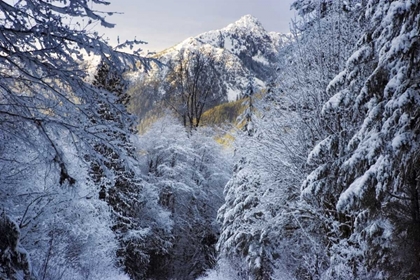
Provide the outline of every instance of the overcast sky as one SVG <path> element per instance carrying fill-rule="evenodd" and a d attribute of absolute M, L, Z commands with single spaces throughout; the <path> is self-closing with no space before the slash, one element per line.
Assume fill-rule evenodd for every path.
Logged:
<path fill-rule="evenodd" d="M 106 17 L 108 21 L 117 24 L 114 29 L 94 28 L 109 38 L 111 44 L 115 44 L 117 36 L 122 40 L 138 38 L 149 43 L 141 49 L 152 51 L 160 51 L 172 46 L 190 37 L 208 31 L 222 28 L 234 22 L 244 15 L 250 14 L 259 19 L 267 31 L 288 32 L 290 19 L 294 17 L 294 12 L 290 10 L 290 5 L 294 0 L 111 0 L 111 4 L 104 9 L 101 5 L 101 10 L 122 12 L 124 14 L 116 14 Z"/>

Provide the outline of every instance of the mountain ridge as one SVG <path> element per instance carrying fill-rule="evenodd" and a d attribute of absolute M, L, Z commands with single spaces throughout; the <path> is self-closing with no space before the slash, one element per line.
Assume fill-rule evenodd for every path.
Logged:
<path fill-rule="evenodd" d="M 140 80 L 143 86 L 153 85 L 155 92 L 148 95 L 154 101 L 149 103 L 158 102 L 167 93 L 164 88 L 170 65 L 177 61 L 180 55 L 184 53 L 201 53 L 205 55 L 211 55 L 215 58 L 219 75 L 219 86 L 220 92 L 214 93 L 213 102 L 208 106 L 212 106 L 223 103 L 236 100 L 241 97 L 249 84 L 253 84 L 256 91 L 266 88 L 271 81 L 277 67 L 279 51 L 288 41 L 288 36 L 280 33 L 266 31 L 260 21 L 251 15 L 245 15 L 236 21 L 220 29 L 208 31 L 187 39 L 161 52 L 154 54 L 152 57 L 160 61 L 163 65 L 152 64 L 152 68 L 147 74 L 143 72 L 134 73 L 132 80 Z M 132 89 L 132 94 L 142 94 L 137 91 Z M 142 97 L 137 102 L 144 102 Z M 135 112 L 141 116 L 143 112 Z"/>

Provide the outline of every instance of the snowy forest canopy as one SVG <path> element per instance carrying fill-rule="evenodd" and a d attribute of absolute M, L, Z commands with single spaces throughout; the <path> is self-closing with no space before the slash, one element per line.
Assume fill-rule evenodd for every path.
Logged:
<path fill-rule="evenodd" d="M 218 64 L 207 58 L 193 58 L 172 75 L 175 86 L 168 85 L 176 99 L 142 135 L 136 132 L 137 118 L 127 110 L 135 101 L 124 73 L 148 69 L 154 58 L 142 58 L 137 51 L 126 53 L 120 50 L 143 43 L 134 39 L 113 48 L 94 32 L 87 31 L 95 24 L 112 27 L 90 4 L 105 5 L 103 0 L 79 0 L 65 1 L 23 0 L 12 3 L 0 1 L 0 279 L 200 279 L 204 280 L 333 279 L 420 279 L 420 2 L 413 0 L 363 0 L 357 1 L 297 0 L 291 5 L 299 17 L 293 22 L 288 42 L 279 49 L 277 65 L 267 89 L 257 93 L 251 78 L 240 98 L 241 113 L 237 122 L 218 127 L 198 125 L 207 98 L 218 84 L 216 73 L 202 77 Z M 84 59 L 94 57 L 100 62 L 92 79 Z"/>

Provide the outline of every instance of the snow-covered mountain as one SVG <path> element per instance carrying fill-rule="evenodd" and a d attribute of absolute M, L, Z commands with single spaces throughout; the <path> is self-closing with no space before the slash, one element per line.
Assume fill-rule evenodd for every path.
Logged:
<path fill-rule="evenodd" d="M 271 69 L 273 65 L 277 62 L 278 49 L 284 44 L 287 37 L 275 32 L 267 32 L 259 21 L 254 17 L 250 15 L 246 15 L 234 23 L 220 30 L 210 31 L 202 34 L 196 37 L 198 41 L 204 44 L 208 44 L 216 48 L 221 48 L 231 55 L 239 58 L 242 67 L 251 72 L 249 73 L 264 82 L 272 76 Z"/>
<path fill-rule="evenodd" d="M 271 78 L 275 70 L 279 49 L 284 45 L 287 40 L 287 36 L 274 32 L 267 32 L 259 21 L 254 17 L 250 15 L 245 15 L 237 21 L 219 30 L 215 30 L 203 33 L 195 37 L 191 37 L 176 45 L 161 52 L 153 56 L 158 59 L 164 66 L 153 65 L 146 77 L 144 74 L 136 74 L 144 77 L 146 82 L 165 81 L 169 70 L 164 67 L 179 58 L 180 53 L 185 52 L 212 54 L 216 61 L 220 62 L 217 67 L 218 68 L 221 92 L 218 95 L 219 103 L 235 100 L 245 89 L 251 78 L 255 87 L 260 88 L 264 88 Z M 159 91 L 164 94 L 164 90 Z"/>

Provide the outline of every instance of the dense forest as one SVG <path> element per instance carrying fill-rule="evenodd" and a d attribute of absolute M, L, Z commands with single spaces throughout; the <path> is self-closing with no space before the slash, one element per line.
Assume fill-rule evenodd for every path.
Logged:
<path fill-rule="evenodd" d="M 318 279 L 420 279 L 420 2 L 416 0 L 295 0 L 292 5 L 298 17 L 292 21 L 290 32 L 278 47 L 278 53 L 272 68 L 262 68 L 241 54 L 267 83 L 263 89 L 252 76 L 239 87 L 242 91 L 236 100 L 218 99 L 226 89 L 219 68 L 230 64 L 206 50 L 207 55 L 185 52 L 170 64 L 161 63 L 157 57 L 142 57 L 138 51 L 124 52 L 144 42 L 134 40 L 112 47 L 91 28 L 96 24 L 113 27 L 98 10 L 106 0 L 24 0 L 0 1 L 0 279 L 56 280 L 61 279 L 183 279 L 221 280 Z M 133 79 L 133 73 L 148 73 L 154 64 L 165 72 L 165 80 L 153 84 Z M 148 123 L 138 131 L 138 123 L 147 118 Z M 93 71 L 88 61 L 100 61 Z"/>

